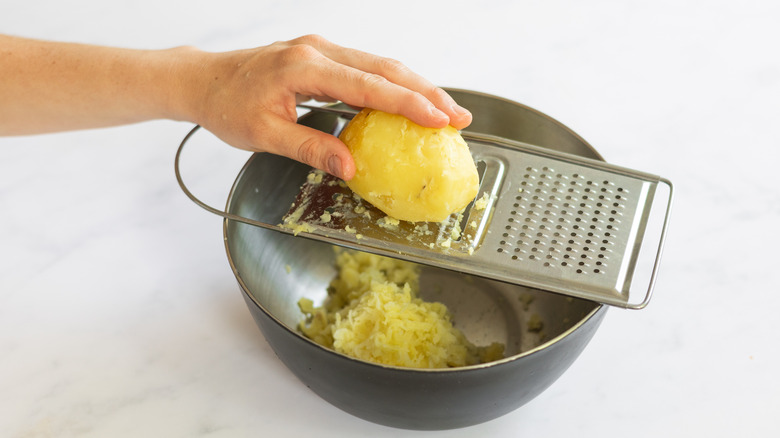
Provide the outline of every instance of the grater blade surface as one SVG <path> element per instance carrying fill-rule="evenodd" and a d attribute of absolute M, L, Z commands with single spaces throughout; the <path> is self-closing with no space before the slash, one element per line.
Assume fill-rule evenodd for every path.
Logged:
<path fill-rule="evenodd" d="M 487 135 L 463 133 L 480 171 L 480 198 L 471 203 L 461 215 L 453 215 L 446 222 L 417 224 L 395 221 L 352 193 L 344 183 L 320 171 L 311 172 L 280 227 L 343 246 L 476 275 L 629 308 L 642 308 L 648 303 L 651 288 L 640 304 L 630 301 L 631 282 L 658 184 L 667 181 L 656 176 L 604 163 Z"/>

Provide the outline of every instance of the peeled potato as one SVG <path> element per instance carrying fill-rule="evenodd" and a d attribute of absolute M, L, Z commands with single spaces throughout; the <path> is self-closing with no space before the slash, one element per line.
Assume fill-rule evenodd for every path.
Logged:
<path fill-rule="evenodd" d="M 442 222 L 453 213 L 464 209 L 475 197 L 478 191 L 479 179 L 476 167 L 467 145 L 456 129 L 450 126 L 440 129 L 422 127 L 401 116 L 365 108 L 351 120 L 339 137 L 350 149 L 356 165 L 355 177 L 346 183 L 357 194 L 393 218 L 415 222 Z"/>

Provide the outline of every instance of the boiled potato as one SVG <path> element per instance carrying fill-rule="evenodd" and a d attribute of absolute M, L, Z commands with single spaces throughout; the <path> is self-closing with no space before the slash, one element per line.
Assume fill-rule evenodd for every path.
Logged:
<path fill-rule="evenodd" d="M 346 183 L 357 194 L 393 218 L 414 222 L 442 222 L 453 213 L 461 211 L 474 199 L 478 191 L 479 179 L 476 167 L 467 145 L 457 130 L 451 126 L 440 129 L 422 127 L 402 116 L 371 109 L 362 109 L 342 131 L 340 138 L 349 148 L 355 161 L 356 171 L 354 178 Z"/>

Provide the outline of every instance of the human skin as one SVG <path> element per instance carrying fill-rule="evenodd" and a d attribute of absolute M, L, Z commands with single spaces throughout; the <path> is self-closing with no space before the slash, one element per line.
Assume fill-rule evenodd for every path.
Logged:
<path fill-rule="evenodd" d="M 471 124 L 471 114 L 456 104 L 448 94 L 398 61 L 339 46 L 319 36 L 311 35 L 251 49 L 215 53 L 187 47 L 158 50 L 141 50 L 38 40 L 0 35 L 0 135 L 23 135 L 112 126 L 159 119 L 195 122 L 236 148 L 286 156 L 324 170 L 346 180 L 351 179 L 356 168 L 347 147 L 334 136 L 297 124 L 296 102 L 310 98 L 321 100 L 338 100 L 355 107 L 368 107 L 402 115 L 423 126 L 439 128 L 451 125 L 459 130 Z"/>

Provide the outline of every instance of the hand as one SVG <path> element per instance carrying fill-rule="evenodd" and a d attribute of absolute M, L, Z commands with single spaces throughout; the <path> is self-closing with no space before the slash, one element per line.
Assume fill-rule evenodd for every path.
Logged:
<path fill-rule="evenodd" d="M 279 154 L 314 166 L 346 180 L 351 179 L 355 171 L 355 166 L 348 148 L 334 136 L 297 124 L 296 100 L 303 96 L 323 100 L 339 100 L 356 107 L 369 107 L 392 113 L 401 114 L 422 126 L 443 127 L 449 124 L 461 130 L 471 123 L 471 114 L 456 104 L 448 94 L 397 61 L 338 46 L 318 36 L 309 35 L 286 42 L 279 42 L 260 48 L 232 52 L 203 54 L 202 68 L 195 71 L 209 82 L 193 89 L 190 118 L 228 143 L 242 149 Z M 205 90 L 205 95 L 198 94 L 200 89 Z"/>

